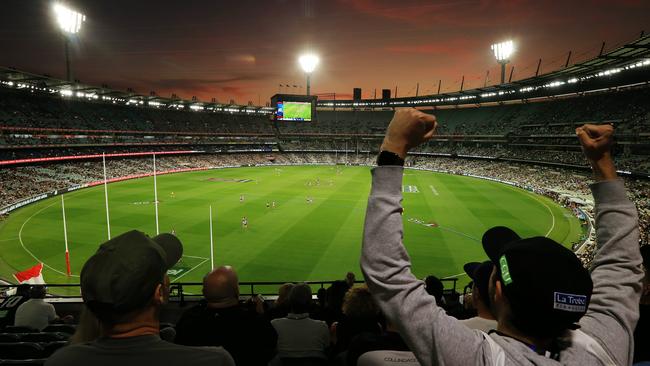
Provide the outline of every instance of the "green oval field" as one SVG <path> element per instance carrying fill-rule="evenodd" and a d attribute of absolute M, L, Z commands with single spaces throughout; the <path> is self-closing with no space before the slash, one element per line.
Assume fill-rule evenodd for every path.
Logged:
<path fill-rule="evenodd" d="M 214 265 L 229 264 L 238 270 L 241 281 L 294 281 L 339 279 L 352 270 L 360 279 L 359 258 L 367 198 L 370 188 L 370 167 L 297 166 L 274 166 L 270 167 L 233 168 L 158 176 L 160 232 L 174 231 L 184 244 L 184 257 L 170 274 L 172 281 L 198 282 L 210 268 L 209 205 L 213 207 Z M 523 236 L 546 235 L 567 245 L 579 239 L 581 232 L 580 222 L 568 211 L 546 198 L 508 185 L 481 179 L 423 171 L 406 170 L 403 182 L 405 243 L 413 261 L 413 271 L 419 278 L 432 273 L 439 277 L 462 276 L 464 262 L 486 260 L 479 241 L 484 230 L 496 225 L 509 226 Z M 60 197 L 50 198 L 15 211 L 0 226 L 0 275 L 6 278 L 39 262 L 46 264 L 43 275 L 47 283 L 78 283 L 78 276 L 84 262 L 107 237 L 106 217 L 103 185 L 64 194 L 73 278 L 65 276 L 64 238 Z M 114 236 L 133 228 L 155 235 L 153 177 L 108 184 L 111 231 Z M 248 228 L 242 228 L 241 221 L 245 215 L 248 219 Z M 274 201 L 277 207 L 268 209 L 266 204 Z M 313 197 L 313 203 L 306 202 L 308 197 Z"/>

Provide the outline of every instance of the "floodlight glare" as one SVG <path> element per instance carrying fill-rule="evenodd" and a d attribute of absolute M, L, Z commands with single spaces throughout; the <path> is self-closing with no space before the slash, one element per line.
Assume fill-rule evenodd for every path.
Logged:
<path fill-rule="evenodd" d="M 502 62 L 508 62 L 510 57 L 514 51 L 514 44 L 512 40 L 507 41 L 491 45 L 491 48 L 494 52 L 497 61 Z"/>
<path fill-rule="evenodd" d="M 510 58 L 514 51 L 514 44 L 512 40 L 507 41 L 491 45 L 491 48 L 493 51 L 497 61 L 501 66 L 501 84 L 505 83 L 506 64 L 510 62 Z M 512 77 L 512 71 L 511 73 L 511 79 Z"/>
<path fill-rule="evenodd" d="M 313 54 L 306 54 L 299 57 L 299 62 L 304 72 L 309 73 L 313 72 L 318 64 L 319 62 L 319 57 Z"/>
<path fill-rule="evenodd" d="M 75 34 L 79 32 L 82 24 L 86 19 L 85 15 L 82 14 L 59 3 L 55 3 L 53 7 L 54 12 L 59 26 L 61 30 L 65 33 L 71 34 Z"/>
<path fill-rule="evenodd" d="M 311 74 L 315 69 L 319 62 L 319 57 L 313 54 L 305 54 L 300 56 L 298 60 L 303 70 L 306 74 L 306 94 L 310 96 L 310 78 Z"/>

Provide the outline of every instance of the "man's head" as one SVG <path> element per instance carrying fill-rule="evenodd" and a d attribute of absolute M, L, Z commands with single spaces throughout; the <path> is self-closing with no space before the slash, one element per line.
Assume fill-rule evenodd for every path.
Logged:
<path fill-rule="evenodd" d="M 296 314 L 307 313 L 309 312 L 312 299 L 312 293 L 311 289 L 309 285 L 304 283 L 294 285 L 289 295 L 289 302 L 292 313 Z"/>
<path fill-rule="evenodd" d="M 85 304 L 108 329 L 117 324 L 126 323 L 151 307 L 157 308 L 167 300 L 165 283 L 166 273 L 180 258 L 183 250 L 181 242 L 173 235 L 164 233 L 152 238 L 141 232 L 133 230 L 120 235 L 102 244 L 94 255 L 87 260 L 81 272 L 81 291 Z"/>
<path fill-rule="evenodd" d="M 586 312 L 592 294 L 593 284 L 590 275 L 573 252 L 554 241 L 545 237 L 521 238 L 513 231 L 504 227 L 495 227 L 484 233 L 482 241 L 485 252 L 495 265 L 490 280 L 489 292 L 493 312 L 500 322 L 505 319 L 520 332 L 529 336 L 545 338 L 556 337 L 574 326 Z"/>
<path fill-rule="evenodd" d="M 23 283 L 23 284 L 18 285 L 16 288 L 16 295 L 21 296 L 28 297 L 30 296 L 30 292 L 31 286 L 28 284 Z"/>
<path fill-rule="evenodd" d="M 483 308 L 487 310 L 490 308 L 490 301 L 489 286 L 490 278 L 493 269 L 493 265 L 491 261 L 486 261 L 481 263 L 477 262 L 471 262 L 464 265 L 464 269 L 467 274 L 473 281 L 472 296 L 472 301 L 476 309 Z"/>
<path fill-rule="evenodd" d="M 352 272 L 347 272 L 345 280 L 349 287 L 353 287 L 355 283 L 356 279 L 355 274 Z"/>
<path fill-rule="evenodd" d="M 203 294 L 210 306 L 219 307 L 225 307 L 235 305 L 238 303 L 239 297 L 239 283 L 236 271 L 230 266 L 222 266 L 213 270 L 206 275 L 203 280 Z"/>
<path fill-rule="evenodd" d="M 30 299 L 31 298 L 38 299 L 42 299 L 46 297 L 46 287 L 43 285 L 32 285 L 29 294 Z"/>
<path fill-rule="evenodd" d="M 367 286 L 362 286 L 350 288 L 345 295 L 342 307 L 342 312 L 349 318 L 375 318 L 379 313 L 379 309 L 372 296 Z"/>
<path fill-rule="evenodd" d="M 441 281 L 436 276 L 430 275 L 425 278 L 425 288 L 427 293 L 435 298 L 438 305 L 440 305 L 442 302 L 444 287 Z"/>
<path fill-rule="evenodd" d="M 278 290 L 278 297 L 275 302 L 279 305 L 283 305 L 287 303 L 288 302 L 289 294 L 290 294 L 292 289 L 295 285 L 292 283 L 286 283 L 282 285 L 281 285 Z"/>

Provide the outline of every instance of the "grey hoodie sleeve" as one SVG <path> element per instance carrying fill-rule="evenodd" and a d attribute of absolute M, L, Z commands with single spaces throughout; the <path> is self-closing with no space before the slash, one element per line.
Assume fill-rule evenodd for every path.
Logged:
<path fill-rule="evenodd" d="M 592 263 L 591 274 L 594 285 L 594 290 L 587 313 L 580 322 L 583 331 L 597 340 L 619 365 L 626 365 L 632 363 L 633 349 L 633 333 L 638 317 L 638 306 L 641 294 L 642 262 L 639 247 L 638 217 L 634 204 L 627 198 L 622 180 L 597 182 L 591 186 L 595 204 L 595 214 L 597 234 L 597 253 Z"/>
<path fill-rule="evenodd" d="M 437 306 L 433 297 L 427 294 L 423 282 L 415 278 L 411 272 L 410 259 L 402 243 L 403 229 L 401 210 L 401 190 L 403 167 L 381 166 L 372 170 L 372 188 L 368 203 L 365 221 L 361 265 L 366 281 L 373 296 L 386 316 L 398 327 L 399 332 L 422 365 L 476 365 L 491 364 L 490 353 L 482 335 L 478 332 L 471 330 L 452 317 L 446 315 L 444 310 Z"/>

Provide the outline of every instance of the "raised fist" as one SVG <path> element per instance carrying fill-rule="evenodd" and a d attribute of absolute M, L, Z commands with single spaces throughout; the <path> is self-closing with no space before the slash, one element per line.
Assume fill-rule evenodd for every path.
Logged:
<path fill-rule="evenodd" d="M 586 157 L 592 162 L 596 162 L 609 155 L 612 143 L 613 143 L 613 136 L 614 128 L 610 125 L 598 125 L 586 124 L 576 129 L 576 134 L 582 146 L 582 149 Z"/>
<path fill-rule="evenodd" d="M 611 180 L 617 177 L 616 171 L 610 152 L 613 141 L 613 136 L 614 128 L 610 125 L 596 125 L 586 124 L 576 129 L 576 134 L 581 144 L 584 153 L 591 165 L 597 180 Z"/>
<path fill-rule="evenodd" d="M 435 133 L 437 122 L 435 116 L 427 114 L 413 108 L 400 108 L 395 111 L 394 116 L 389 125 L 383 142 L 381 148 L 383 150 L 387 150 L 398 154 L 401 158 L 405 158 L 408 150 L 432 138 Z"/>

